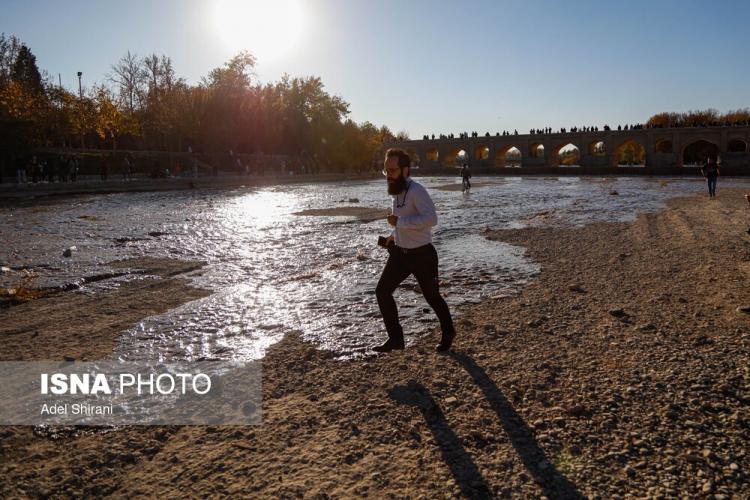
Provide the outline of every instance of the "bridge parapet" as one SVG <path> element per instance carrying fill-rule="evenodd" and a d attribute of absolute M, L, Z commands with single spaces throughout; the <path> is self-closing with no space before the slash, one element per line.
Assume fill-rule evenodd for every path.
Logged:
<path fill-rule="evenodd" d="M 632 130 L 583 131 L 559 133 L 503 135 L 386 142 L 384 148 L 399 147 L 409 152 L 422 168 L 434 170 L 455 166 L 459 153 L 465 152 L 464 161 L 472 167 L 483 169 L 495 169 L 512 168 L 514 158 L 520 158 L 521 167 L 544 167 L 550 170 L 570 161 L 576 155 L 575 164 L 590 170 L 616 171 L 623 166 L 639 165 L 645 167 L 644 172 L 653 173 L 700 164 L 708 156 L 718 156 L 724 165 L 733 169 L 732 175 L 750 175 L 750 126 L 719 126 L 714 127 L 660 128 L 644 128 Z M 576 154 L 566 152 L 577 149 Z"/>

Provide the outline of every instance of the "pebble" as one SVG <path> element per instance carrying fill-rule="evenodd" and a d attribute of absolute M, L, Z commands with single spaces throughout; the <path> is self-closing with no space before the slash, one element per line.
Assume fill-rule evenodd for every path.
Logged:
<path fill-rule="evenodd" d="M 574 405 L 570 407 L 567 411 L 568 414 L 574 416 L 582 416 L 586 414 L 587 410 L 584 406 L 579 404 L 580 405 Z"/>
<path fill-rule="evenodd" d="M 613 308 L 608 311 L 609 314 L 615 317 L 622 317 L 626 316 L 626 315 L 625 311 L 621 308 Z"/>

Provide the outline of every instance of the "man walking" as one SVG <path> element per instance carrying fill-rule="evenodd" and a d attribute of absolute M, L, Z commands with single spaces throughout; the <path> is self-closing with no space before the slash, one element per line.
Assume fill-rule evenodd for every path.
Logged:
<path fill-rule="evenodd" d="M 426 189 L 420 184 L 409 177 L 410 158 L 407 153 L 399 149 L 389 149 L 386 153 L 383 173 L 387 176 L 388 193 L 393 196 L 392 213 L 388 217 L 388 223 L 395 228 L 387 240 L 389 257 L 376 288 L 376 296 L 388 335 L 388 340 L 383 344 L 372 349 L 377 352 L 386 352 L 404 348 L 404 338 L 393 293 L 398 286 L 410 275 L 414 274 L 425 298 L 437 315 L 441 325 L 442 335 L 440 342 L 436 349 L 441 352 L 449 350 L 455 335 L 455 331 L 449 309 L 438 288 L 438 257 L 432 242 L 432 227 L 437 224 L 437 217 L 434 205 Z"/>
<path fill-rule="evenodd" d="M 462 179 L 462 192 L 468 192 L 471 187 L 470 181 L 471 175 L 469 169 L 468 164 L 464 163 L 462 167 L 461 173 Z"/>
<path fill-rule="evenodd" d="M 707 180 L 708 188 L 710 197 L 716 197 L 716 189 L 717 179 L 719 175 L 719 168 L 717 162 L 715 158 L 711 156 L 708 156 L 702 169 L 702 173 Z"/>

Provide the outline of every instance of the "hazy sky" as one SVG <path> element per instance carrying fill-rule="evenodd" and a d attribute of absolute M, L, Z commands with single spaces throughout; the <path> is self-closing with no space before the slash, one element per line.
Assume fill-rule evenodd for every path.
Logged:
<path fill-rule="evenodd" d="M 117 1 L 1 0 L 0 31 L 20 37 L 35 53 L 39 66 L 71 89 L 77 89 L 76 71 L 82 70 L 84 85 L 104 81 L 111 65 L 129 50 L 141 56 L 152 53 L 170 55 L 178 74 L 193 84 L 242 48 L 259 54 L 258 78 L 266 83 L 286 72 L 293 76 L 320 75 L 327 89 L 350 102 L 351 118 L 409 132 L 415 138 L 427 133 L 513 130 L 526 131 L 531 127 L 640 123 L 656 112 L 714 107 L 722 111 L 750 106 L 750 1 L 536 1 L 296 0 L 298 22 L 283 18 L 272 8 L 279 0 L 241 2 L 237 0 L 139 0 Z"/>

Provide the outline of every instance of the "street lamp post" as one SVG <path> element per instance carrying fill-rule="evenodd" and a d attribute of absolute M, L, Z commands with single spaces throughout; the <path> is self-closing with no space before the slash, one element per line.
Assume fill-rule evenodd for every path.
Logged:
<path fill-rule="evenodd" d="M 81 122 L 80 125 L 80 137 L 81 149 L 84 149 L 84 125 L 83 120 L 84 116 L 83 111 L 83 104 L 82 83 L 81 79 L 82 75 L 82 71 L 78 71 L 77 74 L 79 82 L 79 100 L 80 110 L 79 110 Z"/>

